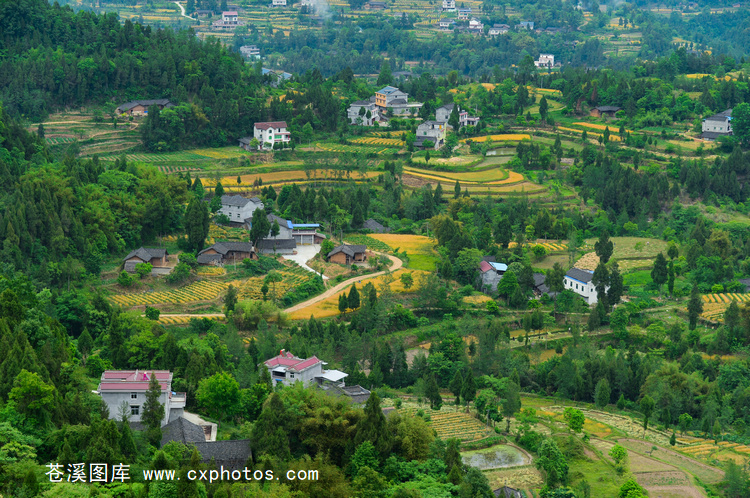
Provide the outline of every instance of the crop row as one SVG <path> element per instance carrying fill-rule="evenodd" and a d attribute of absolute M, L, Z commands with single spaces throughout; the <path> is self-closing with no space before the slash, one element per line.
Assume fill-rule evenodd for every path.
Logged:
<path fill-rule="evenodd" d="M 398 139 L 389 138 L 371 137 L 364 137 L 360 138 L 354 139 L 350 142 L 357 143 L 368 144 L 373 145 L 396 146 L 402 146 L 403 142 Z"/>
<path fill-rule="evenodd" d="M 206 266 L 202 266 L 196 269 L 196 274 L 203 276 L 220 276 L 226 274 L 226 270 L 222 267 Z"/>
<path fill-rule="evenodd" d="M 47 138 L 45 139 L 48 144 L 54 145 L 64 143 L 69 143 L 74 141 L 75 139 L 71 137 L 50 137 L 52 138 Z"/>
<path fill-rule="evenodd" d="M 166 166 L 158 166 L 157 168 L 161 173 L 169 174 L 178 172 L 193 171 L 199 171 L 199 168 L 184 167 Z"/>
<path fill-rule="evenodd" d="M 322 143 L 318 143 L 317 147 L 330 152 L 338 152 L 342 153 L 351 152 L 355 153 L 360 152 L 382 154 L 394 154 L 399 150 L 397 149 L 379 146 L 355 146 L 342 144 Z"/>
<path fill-rule="evenodd" d="M 208 316 L 204 317 L 198 316 L 160 316 L 159 320 L 158 320 L 160 324 L 171 325 L 180 325 L 189 323 L 191 319 L 195 318 L 197 319 L 199 318 L 213 320 L 222 320 L 224 317 L 216 316 Z"/>
<path fill-rule="evenodd" d="M 558 127 L 559 130 L 567 131 L 581 134 L 585 131 L 587 132 L 587 137 L 597 138 L 602 135 L 596 133 L 590 132 L 586 130 L 577 129 L 564 127 Z M 621 141 L 621 138 L 617 135 L 611 132 L 609 139 L 611 141 Z"/>
<path fill-rule="evenodd" d="M 228 283 L 223 283 L 208 281 L 205 280 L 192 283 L 182 288 L 168 291 L 152 292 L 137 294 L 123 294 L 110 297 L 110 300 L 119 305 L 127 307 L 141 305 L 146 305 L 167 303 L 180 304 L 197 301 L 202 301 L 214 299 L 228 287 Z"/>
<path fill-rule="evenodd" d="M 724 294 L 708 294 L 703 296 L 703 301 L 707 303 L 729 303 L 732 301 L 736 301 L 745 302 L 750 301 L 750 294 L 726 293 Z"/>

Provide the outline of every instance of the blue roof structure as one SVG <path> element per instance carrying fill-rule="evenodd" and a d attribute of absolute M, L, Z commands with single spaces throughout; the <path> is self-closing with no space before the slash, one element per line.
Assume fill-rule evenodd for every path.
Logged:
<path fill-rule="evenodd" d="M 377 92 L 377 93 L 386 94 L 386 95 L 395 92 L 393 91 L 398 91 L 398 88 L 391 86 L 386 86 Z"/>
<path fill-rule="evenodd" d="M 292 227 L 290 228 L 319 228 L 320 224 L 315 223 L 309 224 L 296 224 L 292 223 Z"/>
<path fill-rule="evenodd" d="M 507 271 L 508 266 L 506 264 L 502 263 L 493 262 L 489 262 L 489 263 L 496 271 L 500 271 L 503 272 Z"/>

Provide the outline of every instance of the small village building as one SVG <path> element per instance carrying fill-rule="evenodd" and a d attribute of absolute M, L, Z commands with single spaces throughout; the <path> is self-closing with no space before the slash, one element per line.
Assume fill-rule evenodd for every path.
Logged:
<path fill-rule="evenodd" d="M 201 17 L 210 17 L 214 15 L 214 11 L 204 9 L 194 10 L 193 16 L 200 18 Z"/>
<path fill-rule="evenodd" d="M 439 27 L 441 30 L 448 31 L 452 30 L 456 24 L 454 20 L 445 18 L 447 19 L 441 19 L 439 22 Z"/>
<path fill-rule="evenodd" d="M 327 261 L 339 264 L 348 265 L 359 262 L 363 262 L 367 260 L 366 253 L 366 245 L 354 245 L 342 244 L 332 250 L 326 257 Z"/>
<path fill-rule="evenodd" d="M 390 232 L 390 228 L 386 227 L 372 218 L 370 218 L 363 223 L 363 228 L 370 231 L 374 233 L 385 233 Z"/>
<path fill-rule="evenodd" d="M 224 241 L 217 242 L 211 246 L 200 251 L 196 259 L 199 264 L 204 265 L 211 265 L 218 266 L 226 264 L 236 264 L 240 263 L 245 259 L 257 259 L 257 255 L 251 242 Z"/>
<path fill-rule="evenodd" d="M 220 20 L 214 21 L 212 25 L 213 29 L 222 30 L 233 30 L 240 26 L 244 26 L 246 22 L 239 20 L 238 11 L 226 11 L 222 13 L 222 19 Z"/>
<path fill-rule="evenodd" d="M 510 26 L 506 24 L 494 24 L 488 31 L 488 35 L 491 36 L 495 36 L 505 34 L 510 30 Z"/>
<path fill-rule="evenodd" d="M 480 276 L 484 292 L 493 293 L 497 291 L 497 287 L 504 274 L 507 270 L 507 265 L 503 263 L 499 263 L 494 261 L 488 261 L 484 260 L 480 262 Z"/>
<path fill-rule="evenodd" d="M 121 115 L 134 116 L 134 117 L 146 115 L 148 114 L 148 109 L 154 105 L 158 106 L 159 110 L 163 110 L 169 108 L 174 107 L 174 104 L 168 99 L 157 99 L 153 100 L 138 100 L 132 101 L 122 104 L 115 109 L 116 113 Z"/>
<path fill-rule="evenodd" d="M 186 394 L 173 392 L 171 388 L 172 382 L 172 372 L 165 370 L 108 370 L 102 373 L 98 388 L 96 392 L 108 407 L 110 419 L 118 419 L 121 406 L 128 406 L 131 422 L 140 422 L 151 377 L 155 376 L 160 385 L 161 394 L 158 400 L 164 407 L 164 417 L 160 426 L 167 426 L 168 422 L 183 415 L 186 402 Z"/>
<path fill-rule="evenodd" d="M 464 110 L 458 107 L 459 127 L 468 126 L 476 126 L 480 119 L 479 117 L 469 116 L 468 111 Z M 447 104 L 442 106 L 436 110 L 436 121 L 441 122 L 448 121 L 456 104 Z"/>
<path fill-rule="evenodd" d="M 707 118 L 702 121 L 702 133 L 701 138 L 708 140 L 715 140 L 722 136 L 728 136 L 734 134 L 731 126 L 732 114 L 732 109 L 730 109 L 714 115 Z"/>
<path fill-rule="evenodd" d="M 291 134 L 287 130 L 287 125 L 285 121 L 279 121 L 277 122 L 259 122 L 254 124 L 254 136 L 259 142 L 259 147 L 270 149 L 277 144 L 287 145 L 291 140 Z"/>
<path fill-rule="evenodd" d="M 155 268 L 167 266 L 168 256 L 167 250 L 163 248 L 149 248 L 141 247 L 131 252 L 123 259 L 124 265 L 123 269 L 130 273 L 135 273 L 135 268 L 137 264 L 144 263 L 149 263 Z"/>
<path fill-rule="evenodd" d="M 539 296 L 546 294 L 552 297 L 556 296 L 558 294 L 555 292 L 551 292 L 549 288 L 546 283 L 546 275 L 541 273 L 533 273 L 534 287 L 534 293 Z"/>
<path fill-rule="evenodd" d="M 264 210 L 264 203 L 256 196 L 250 198 L 246 198 L 239 195 L 223 195 L 221 199 L 222 203 L 219 213 L 226 215 L 232 223 L 237 223 L 241 224 L 252 217 L 253 213 L 258 209 Z"/>
<path fill-rule="evenodd" d="M 471 15 L 471 8 L 459 8 L 458 11 L 458 19 L 461 20 L 468 20 Z"/>
<path fill-rule="evenodd" d="M 425 142 L 430 140 L 433 144 L 433 148 L 437 150 L 444 145 L 447 132 L 449 125 L 443 121 L 425 121 L 417 127 L 417 134 L 415 142 L 415 146 L 420 147 L 425 147 Z"/>
<path fill-rule="evenodd" d="M 472 18 L 469 22 L 469 31 L 475 33 L 481 33 L 483 30 L 483 26 L 482 22 L 475 18 Z"/>
<path fill-rule="evenodd" d="M 279 239 L 267 238 L 259 241 L 256 249 L 261 254 L 294 254 L 296 251 L 296 241 L 293 239 Z"/>
<path fill-rule="evenodd" d="M 456 10 L 456 5 L 455 0 L 443 0 L 442 3 L 442 11 L 445 12 L 455 12 Z"/>
<path fill-rule="evenodd" d="M 534 30 L 535 23 L 530 21 L 521 21 L 517 26 L 518 29 Z"/>
<path fill-rule="evenodd" d="M 493 493 L 496 498 L 524 498 L 524 494 L 520 491 L 514 488 L 507 486 L 502 487 L 494 490 Z"/>
<path fill-rule="evenodd" d="M 574 267 L 567 272 L 564 278 L 564 288 L 571 290 L 585 299 L 588 304 L 596 304 L 598 300 L 596 289 L 592 281 L 593 275 L 592 271 L 580 269 Z"/>
<path fill-rule="evenodd" d="M 386 108 L 395 100 L 401 99 L 408 103 L 408 95 L 397 88 L 392 86 L 386 86 L 376 92 L 375 97 L 375 101 L 376 105 L 382 108 Z"/>
<path fill-rule="evenodd" d="M 273 384 L 293 385 L 296 382 L 302 382 L 307 386 L 314 384 L 321 384 L 326 381 L 345 385 L 344 380 L 349 374 L 336 370 L 325 370 L 323 367 L 327 364 L 319 359 L 315 356 L 305 359 L 300 358 L 287 351 L 282 349 L 279 355 L 264 362 L 265 367 L 269 370 Z"/>
<path fill-rule="evenodd" d="M 248 58 L 261 59 L 260 50 L 256 45 L 245 45 L 240 47 L 239 52 L 246 58 Z"/>
<path fill-rule="evenodd" d="M 267 76 L 271 81 L 271 86 L 275 88 L 278 87 L 279 83 L 292 79 L 292 74 L 281 70 L 274 70 L 267 68 L 261 68 L 261 72 L 262 76 Z"/>
<path fill-rule="evenodd" d="M 316 223 L 300 224 L 296 224 L 292 223 L 292 235 L 297 245 L 313 245 L 322 243 L 322 241 L 326 239 L 326 236 L 317 232 L 321 225 Z"/>
<path fill-rule="evenodd" d="M 352 103 L 347 110 L 347 117 L 351 125 L 372 126 L 380 119 L 380 108 L 376 105 L 374 96 L 371 100 L 360 100 Z"/>
<path fill-rule="evenodd" d="M 365 3 L 364 8 L 367 10 L 384 10 L 388 7 L 387 6 L 385 2 L 371 2 L 373 1 Z"/>
<path fill-rule="evenodd" d="M 595 117 L 608 117 L 613 118 L 616 114 L 621 108 L 617 106 L 599 106 L 594 108 L 590 111 L 589 115 Z"/>
<path fill-rule="evenodd" d="M 189 446 L 194 446 L 200 454 L 202 463 L 207 464 L 213 463 L 219 468 L 234 470 L 243 470 L 252 455 L 249 439 L 235 440 L 224 440 L 220 441 L 210 440 L 204 429 L 209 429 L 208 425 L 204 427 L 189 421 L 183 417 L 179 417 L 162 428 L 162 434 L 161 447 L 173 441 Z"/>
<path fill-rule="evenodd" d="M 551 68 L 555 65 L 554 56 L 553 54 L 540 54 L 539 59 L 534 62 L 535 66 L 538 68 Z"/>
<path fill-rule="evenodd" d="M 271 7 L 286 7 L 287 5 L 287 0 L 272 0 Z"/>

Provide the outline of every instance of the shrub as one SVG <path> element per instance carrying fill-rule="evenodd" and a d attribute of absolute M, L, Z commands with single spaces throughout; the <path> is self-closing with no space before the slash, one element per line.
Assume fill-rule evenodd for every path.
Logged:
<path fill-rule="evenodd" d="M 160 314 L 160 310 L 156 308 L 150 306 L 146 306 L 145 311 L 145 317 L 151 320 L 158 321 Z"/>
<path fill-rule="evenodd" d="M 182 282 L 190 277 L 191 267 L 185 263 L 182 262 L 177 264 L 169 275 L 167 275 L 166 279 L 169 283 L 176 284 Z"/>
<path fill-rule="evenodd" d="M 153 268 L 153 265 L 149 263 L 138 263 L 135 267 L 136 273 L 140 276 L 138 277 L 142 279 L 147 276 L 150 275 Z"/>
<path fill-rule="evenodd" d="M 184 263 L 194 269 L 198 266 L 196 255 L 192 253 L 188 252 L 182 252 L 178 258 L 180 263 Z"/>
<path fill-rule="evenodd" d="M 134 277 L 126 271 L 124 269 L 119 275 L 117 279 L 117 283 L 122 286 L 125 287 L 130 287 L 134 282 Z"/>

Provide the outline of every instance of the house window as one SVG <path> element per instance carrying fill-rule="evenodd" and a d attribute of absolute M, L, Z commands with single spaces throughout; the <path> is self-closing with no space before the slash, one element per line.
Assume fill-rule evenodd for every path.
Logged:
<path fill-rule="evenodd" d="M 137 399 L 137 393 L 133 393 L 135 392 L 131 393 L 131 399 Z"/>
<path fill-rule="evenodd" d="M 290 378 L 293 379 L 295 378 L 295 374 L 294 373 L 290 373 Z"/>
<path fill-rule="evenodd" d="M 139 408 L 141 408 L 137 405 L 131 405 L 131 415 L 139 415 Z"/>

